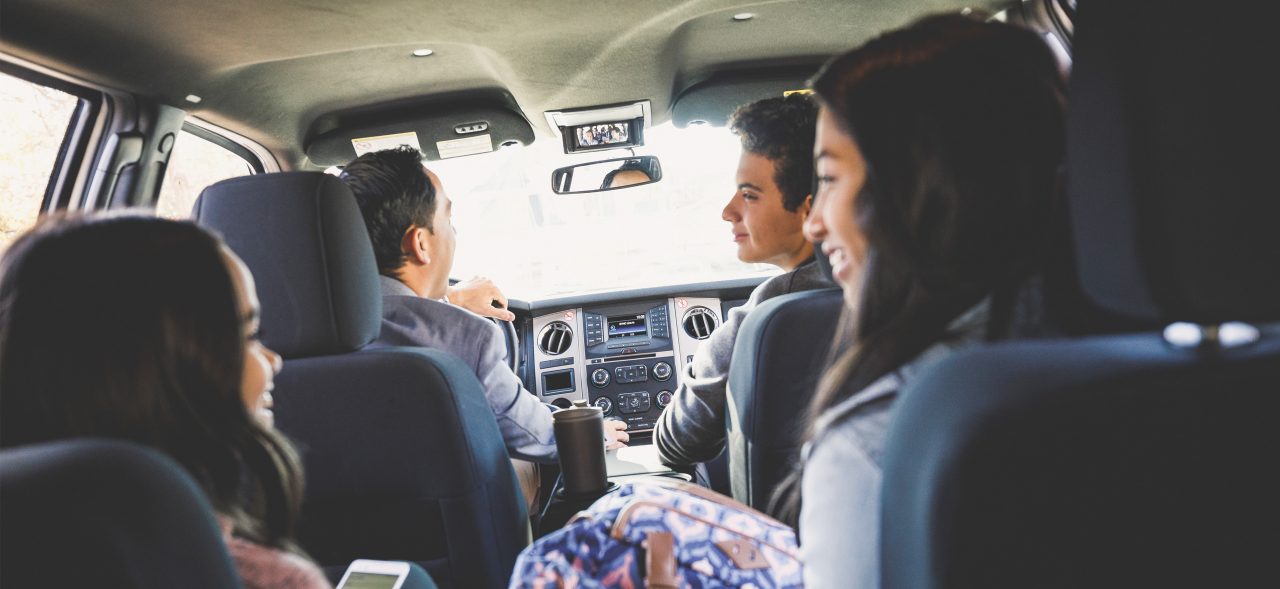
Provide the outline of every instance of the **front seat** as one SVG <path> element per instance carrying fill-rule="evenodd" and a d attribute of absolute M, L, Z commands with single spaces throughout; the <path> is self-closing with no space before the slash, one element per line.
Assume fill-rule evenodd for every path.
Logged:
<path fill-rule="evenodd" d="M 366 348 L 380 332 L 382 304 L 372 247 L 354 197 L 340 179 L 323 173 L 293 172 L 224 180 L 204 190 L 193 213 L 200 224 L 216 229 L 253 272 L 261 302 L 263 341 L 284 358 L 284 368 L 274 381 L 276 426 L 296 442 L 303 456 L 308 485 L 299 538 L 305 549 L 334 576 L 356 558 L 412 561 L 424 566 L 441 587 L 505 587 L 517 554 L 531 540 L 527 512 L 498 427 L 472 370 L 448 353 L 420 348 Z"/>
<path fill-rule="evenodd" d="M 838 288 L 784 294 L 764 302 L 744 319 L 736 339 L 729 371 L 726 418 L 728 467 L 732 494 L 735 499 L 763 511 L 768 511 L 775 490 L 793 469 L 797 459 L 810 400 L 827 357 L 843 305 L 842 291 Z"/>
<path fill-rule="evenodd" d="M 1055 342 L 1007 343 L 955 355 L 936 366 L 903 393 L 884 456 L 881 562 L 884 587 L 922 589 L 975 587 L 1280 587 L 1276 534 L 1280 527 L 1280 483 L 1275 470 L 1280 451 L 1280 325 L 1280 201 L 1275 197 L 1274 148 L 1261 149 L 1258 141 L 1280 136 L 1280 90 L 1261 78 L 1274 77 L 1277 43 L 1266 19 L 1207 18 L 1196 11 L 1154 9 L 1144 2 L 1082 2 L 1077 23 L 1068 133 L 1068 187 L 1081 285 L 1088 296 L 1111 313 L 1168 325 L 1163 331 Z"/>
<path fill-rule="evenodd" d="M 181 587 L 195 589 L 238 589 L 241 585 L 207 499 L 185 471 L 171 459 L 157 451 L 127 442 L 86 438 L 10 448 L 0 454 L 0 587 L 127 587 L 144 589 Z"/>

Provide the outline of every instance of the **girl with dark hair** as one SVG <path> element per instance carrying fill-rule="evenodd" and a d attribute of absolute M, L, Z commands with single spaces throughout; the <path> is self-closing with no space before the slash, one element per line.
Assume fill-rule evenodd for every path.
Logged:
<path fill-rule="evenodd" d="M 817 202 L 804 228 L 811 239 L 822 242 L 847 303 L 834 358 L 815 392 L 797 502 L 794 483 L 789 490 L 792 507 L 799 502 L 799 526 L 808 587 L 877 587 L 881 454 L 897 394 L 927 364 L 961 347 L 1036 330 L 1039 286 L 1060 233 L 1057 180 L 1063 152 L 1063 82 L 1052 53 L 1034 33 L 996 22 L 984 22 L 956 15 L 931 17 L 877 38 L 830 61 L 811 83 L 821 103 L 815 143 Z"/>
<path fill-rule="evenodd" d="M 17 240 L 0 260 L 0 446 L 5 447 L 75 437 L 101 437 L 128 440 L 156 448 L 173 457 L 203 489 L 222 523 L 230 552 L 247 587 L 330 587 L 324 576 L 291 541 L 302 495 L 302 472 L 294 449 L 271 427 L 270 390 L 281 359 L 258 340 L 258 304 L 252 277 L 241 261 L 214 236 L 193 224 L 146 217 L 113 215 L 94 217 L 77 216 L 47 220 Z"/>

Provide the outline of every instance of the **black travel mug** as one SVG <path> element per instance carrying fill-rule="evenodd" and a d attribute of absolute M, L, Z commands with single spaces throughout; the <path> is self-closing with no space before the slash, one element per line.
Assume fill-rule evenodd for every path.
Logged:
<path fill-rule="evenodd" d="M 595 407 L 575 407 L 558 411 L 553 414 L 553 424 L 560 464 L 563 490 L 567 495 L 580 496 L 602 493 L 608 486 L 605 456 L 602 409 Z"/>

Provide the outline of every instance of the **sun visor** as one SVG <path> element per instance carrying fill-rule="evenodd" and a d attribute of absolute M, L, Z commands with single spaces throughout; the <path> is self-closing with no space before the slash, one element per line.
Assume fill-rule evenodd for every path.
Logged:
<path fill-rule="evenodd" d="M 454 94 L 425 100 L 391 103 L 325 115 L 313 122 L 306 146 L 306 154 L 312 162 L 321 166 L 344 165 L 363 153 L 393 148 L 399 145 L 410 145 L 421 150 L 429 161 L 492 152 L 502 147 L 531 144 L 534 139 L 534 131 L 509 93 L 502 89 Z"/>
<path fill-rule="evenodd" d="M 820 64 L 816 62 L 807 66 L 792 67 L 764 72 L 721 72 L 689 87 L 672 102 L 672 121 L 678 127 L 683 128 L 693 124 L 709 124 L 713 126 L 726 126 L 729 115 L 738 107 L 753 101 L 797 91 L 807 91 L 807 81 L 817 70 Z"/>

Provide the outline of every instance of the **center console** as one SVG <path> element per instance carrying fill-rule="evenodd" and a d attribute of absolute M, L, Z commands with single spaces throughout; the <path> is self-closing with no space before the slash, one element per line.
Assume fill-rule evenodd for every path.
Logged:
<path fill-rule="evenodd" d="M 553 405 L 569 406 L 573 401 L 584 401 L 603 410 L 605 417 L 627 421 L 629 431 L 640 432 L 651 430 L 663 408 L 669 404 L 698 347 L 721 322 L 720 300 L 712 298 L 672 297 L 566 309 L 534 317 L 535 391 Z"/>

